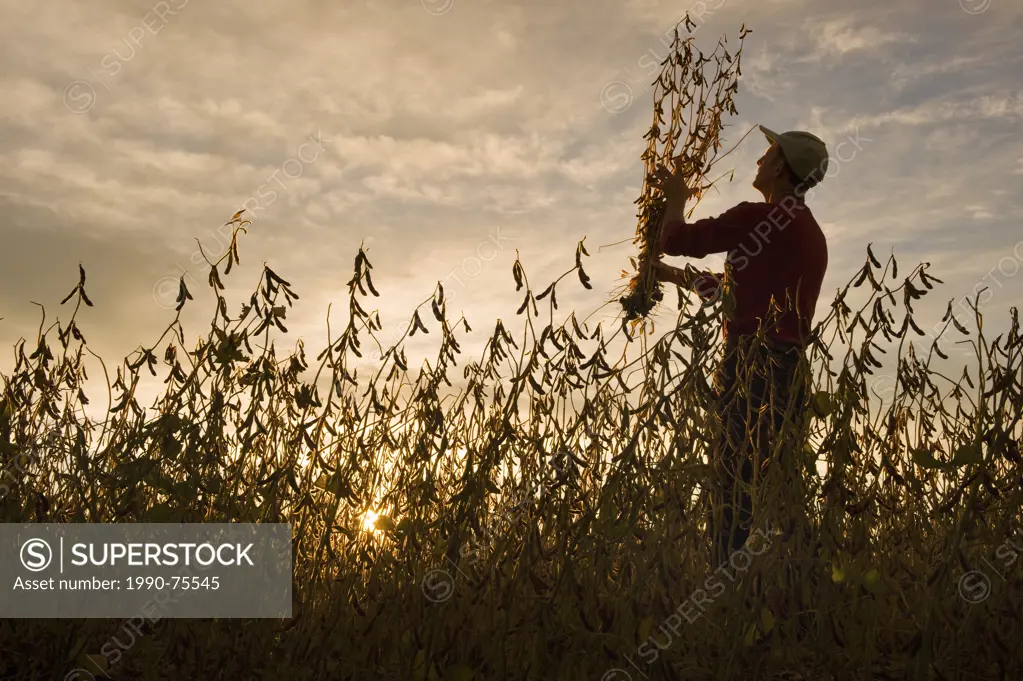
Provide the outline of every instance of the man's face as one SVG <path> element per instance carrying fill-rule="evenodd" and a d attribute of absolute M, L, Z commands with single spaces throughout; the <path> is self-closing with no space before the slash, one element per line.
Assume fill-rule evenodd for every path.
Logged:
<path fill-rule="evenodd" d="M 780 154 L 780 148 L 773 142 L 768 149 L 758 161 L 758 171 L 753 182 L 753 187 L 759 190 L 768 189 L 773 183 L 775 178 L 779 176 L 783 160 Z"/>

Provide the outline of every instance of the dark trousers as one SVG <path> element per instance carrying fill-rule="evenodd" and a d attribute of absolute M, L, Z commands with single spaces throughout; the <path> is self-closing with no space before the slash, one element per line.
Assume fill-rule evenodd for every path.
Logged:
<path fill-rule="evenodd" d="M 716 414 L 721 426 L 721 433 L 711 457 L 712 481 L 708 491 L 711 505 L 708 521 L 716 565 L 721 565 L 745 545 L 752 531 L 753 486 L 770 464 L 791 467 L 801 475 L 809 373 L 804 353 L 800 347 L 769 340 L 756 341 L 748 337 L 740 337 L 727 342 L 723 361 L 715 378 L 717 397 Z"/>

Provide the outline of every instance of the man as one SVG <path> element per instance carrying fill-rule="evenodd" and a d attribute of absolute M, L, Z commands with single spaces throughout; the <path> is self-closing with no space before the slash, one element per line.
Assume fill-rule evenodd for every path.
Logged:
<path fill-rule="evenodd" d="M 683 271 L 660 262 L 654 266 L 658 279 L 695 290 L 707 301 L 724 289 L 729 295 L 723 327 L 726 354 L 716 377 L 718 397 L 716 408 L 723 430 L 712 460 L 716 483 L 708 490 L 713 506 L 708 525 L 719 565 L 744 545 L 749 535 L 752 509 L 751 486 L 755 473 L 769 462 L 781 429 L 793 437 L 780 445 L 779 460 L 785 462 L 787 449 L 801 457 L 808 372 L 804 352 L 827 263 L 826 238 L 803 198 L 807 190 L 822 181 L 829 163 L 825 142 L 808 132 L 792 131 L 780 134 L 760 126 L 771 145 L 760 159 L 753 185 L 763 196 L 764 202 L 742 202 L 719 216 L 687 224 L 684 217 L 686 200 L 696 193 L 678 173 L 659 166 L 652 182 L 666 200 L 657 252 L 700 259 L 711 253 L 727 252 L 724 274 L 699 273 L 689 266 Z M 799 473 L 803 467 L 798 458 L 785 464 Z"/>

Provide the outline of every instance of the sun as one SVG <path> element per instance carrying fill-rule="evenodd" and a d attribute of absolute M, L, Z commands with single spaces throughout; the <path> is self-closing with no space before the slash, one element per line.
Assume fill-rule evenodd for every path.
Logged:
<path fill-rule="evenodd" d="M 369 532 L 375 531 L 375 523 L 380 514 L 372 510 L 368 510 L 364 515 L 362 525 L 364 531 Z"/>

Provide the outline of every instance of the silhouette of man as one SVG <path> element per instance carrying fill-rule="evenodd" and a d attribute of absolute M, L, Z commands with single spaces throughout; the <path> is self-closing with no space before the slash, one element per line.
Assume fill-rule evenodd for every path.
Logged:
<path fill-rule="evenodd" d="M 805 192 L 824 178 L 829 162 L 825 143 L 809 132 L 793 131 L 780 134 L 760 126 L 771 145 L 760 159 L 753 185 L 763 196 L 763 202 L 742 202 L 720 215 L 687 224 L 684 217 L 686 201 L 696 193 L 679 173 L 659 165 L 652 184 L 661 191 L 666 202 L 657 249 L 662 254 L 700 258 L 712 253 L 727 253 L 724 273 L 700 272 L 688 265 L 684 271 L 657 261 L 654 274 L 661 280 L 694 290 L 707 302 L 727 292 L 723 329 L 725 353 L 715 379 L 718 398 L 715 409 L 723 428 L 712 457 L 713 483 L 708 491 L 712 508 L 708 523 L 718 565 L 743 546 L 751 533 L 752 489 L 755 474 L 769 462 L 777 444 L 778 460 L 800 473 L 808 373 L 804 356 L 813 316 L 827 265 L 827 240 L 804 200 Z M 778 443 L 778 434 L 783 430 L 794 439 Z"/>

